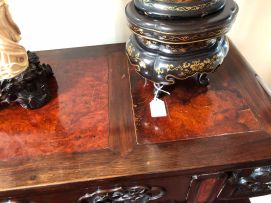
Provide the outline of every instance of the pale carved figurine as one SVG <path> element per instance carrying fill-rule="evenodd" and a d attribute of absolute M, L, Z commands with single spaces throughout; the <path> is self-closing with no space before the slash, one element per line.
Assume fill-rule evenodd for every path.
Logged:
<path fill-rule="evenodd" d="M 28 65 L 28 58 L 27 53 L 24 47 L 20 46 L 18 43 L 20 40 L 20 31 L 18 27 L 12 19 L 5 0 L 0 0 L 0 56 L 0 80 L 13 78 L 21 73 L 27 69 Z"/>
<path fill-rule="evenodd" d="M 53 76 L 52 70 L 50 66 L 45 64 L 40 64 L 39 57 L 35 53 L 27 52 L 23 46 L 19 45 L 20 37 L 20 31 L 18 27 L 12 19 L 6 0 L 0 0 L 0 104 L 6 103 L 9 104 L 13 102 L 19 103 L 22 107 L 30 109 L 35 109 L 40 107 L 47 103 L 50 100 L 51 96 L 48 83 L 49 78 Z"/>

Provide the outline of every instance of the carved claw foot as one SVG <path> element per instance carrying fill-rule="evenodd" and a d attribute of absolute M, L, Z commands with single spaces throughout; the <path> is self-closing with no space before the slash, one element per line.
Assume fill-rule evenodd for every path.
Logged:
<path fill-rule="evenodd" d="M 208 74 L 206 73 L 199 73 L 197 76 L 197 83 L 202 86 L 208 86 L 210 82 L 209 77 L 208 79 Z"/>

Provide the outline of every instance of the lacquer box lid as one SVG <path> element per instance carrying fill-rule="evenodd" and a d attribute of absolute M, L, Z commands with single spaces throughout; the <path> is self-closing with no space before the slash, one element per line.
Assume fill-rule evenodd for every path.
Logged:
<path fill-rule="evenodd" d="M 179 17 L 177 18 L 184 17 L 201 17 L 218 11 L 224 7 L 226 0 L 134 0 L 136 7 L 147 15 L 155 17 L 170 18 Z"/>
<path fill-rule="evenodd" d="M 133 2 L 129 3 L 126 8 L 126 13 L 128 20 L 129 25 L 131 30 L 136 34 L 143 37 L 150 39 L 167 43 L 184 43 L 198 41 L 216 37 L 221 36 L 227 33 L 231 27 L 235 19 L 238 12 L 238 7 L 236 3 L 232 0 L 228 0 L 227 6 L 226 4 L 222 11 L 202 18 L 194 18 L 174 20 L 165 20 L 152 18 L 140 13 L 136 8 Z"/>

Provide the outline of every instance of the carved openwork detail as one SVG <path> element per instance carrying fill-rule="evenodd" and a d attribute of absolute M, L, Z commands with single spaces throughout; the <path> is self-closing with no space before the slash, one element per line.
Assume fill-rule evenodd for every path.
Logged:
<path fill-rule="evenodd" d="M 96 192 L 82 196 L 78 201 L 80 203 L 108 203 L 123 202 L 127 203 L 131 202 L 136 203 L 145 203 L 150 201 L 159 199 L 165 195 L 165 191 L 161 188 L 157 187 L 137 186 L 133 186 L 135 187 L 129 187 L 125 188 L 121 187 L 117 187 L 112 189 L 104 190 L 99 190 L 99 188 Z"/>
<path fill-rule="evenodd" d="M 232 173 L 231 177 L 228 179 L 227 183 L 224 188 L 220 195 L 221 200 L 222 199 L 237 198 L 243 198 L 259 196 L 264 195 L 271 194 L 271 166 L 266 166 L 262 167 L 246 169 L 242 169 Z"/>
<path fill-rule="evenodd" d="M 267 167 L 262 167 L 256 168 L 250 171 L 250 173 L 245 174 L 239 173 L 241 172 L 234 173 L 231 182 L 238 185 L 237 191 L 235 192 L 240 193 L 245 193 L 249 192 L 256 193 L 270 193 L 271 191 L 271 166 L 265 166 Z"/>

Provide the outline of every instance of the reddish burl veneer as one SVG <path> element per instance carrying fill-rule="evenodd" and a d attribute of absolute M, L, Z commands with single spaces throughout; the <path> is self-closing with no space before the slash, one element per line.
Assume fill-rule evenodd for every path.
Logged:
<path fill-rule="evenodd" d="M 137 139 L 140 144 L 149 143 L 169 142 L 169 141 L 208 137 L 231 134 L 241 133 L 251 131 L 259 131 L 261 127 L 257 119 L 243 97 L 240 94 L 238 85 L 231 79 L 227 71 L 227 67 L 221 67 L 216 73 L 211 76 L 210 86 L 206 87 L 201 87 L 197 86 L 195 80 L 191 79 L 184 81 L 180 81 L 169 89 L 171 96 L 166 95 L 162 98 L 166 104 L 168 112 L 168 116 L 159 118 L 151 118 L 149 104 L 153 98 L 153 86 L 151 82 L 146 82 L 135 72 L 132 66 L 130 72 L 133 101 L 137 134 Z"/>
<path fill-rule="evenodd" d="M 6 107 L 2 106 L 0 112 L 0 116 L 1 120 L 0 125 L 0 159 L 4 159 L 21 156 L 28 156 L 47 155 L 55 153 L 76 152 L 82 152 L 106 148 L 108 147 L 108 73 L 108 65 L 105 56 L 98 57 L 88 57 L 81 59 L 61 59 L 57 60 L 47 57 L 46 62 L 52 65 L 56 80 L 52 81 L 53 99 L 47 105 L 40 109 L 32 111 L 23 109 L 16 105 Z"/>

